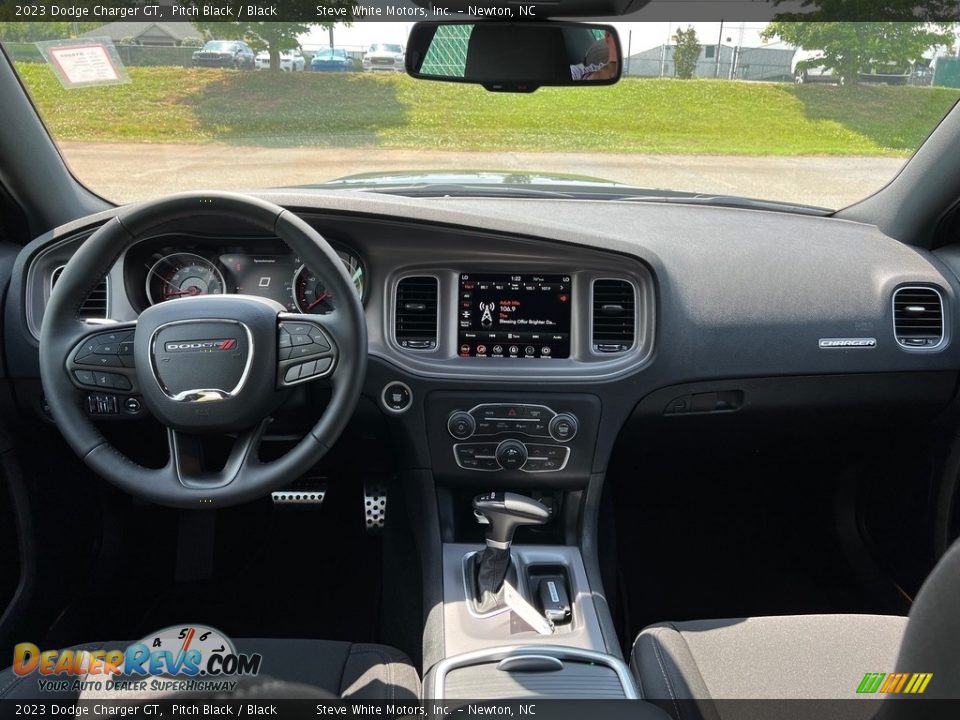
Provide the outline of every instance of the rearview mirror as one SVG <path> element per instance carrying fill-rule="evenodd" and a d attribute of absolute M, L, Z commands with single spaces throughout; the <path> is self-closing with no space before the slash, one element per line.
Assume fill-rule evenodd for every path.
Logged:
<path fill-rule="evenodd" d="M 480 84 L 490 91 L 514 92 L 531 92 L 542 86 L 609 85 L 619 81 L 621 69 L 621 50 L 618 36 L 613 26 L 565 22 L 485 22 L 470 23 L 422 22 L 415 24 L 409 36 L 405 63 L 407 72 L 414 78 Z"/>

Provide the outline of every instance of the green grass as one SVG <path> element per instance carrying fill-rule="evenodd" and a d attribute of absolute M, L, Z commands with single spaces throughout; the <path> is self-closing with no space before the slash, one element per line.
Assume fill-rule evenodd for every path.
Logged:
<path fill-rule="evenodd" d="M 467 150 L 606 152 L 610 153 L 788 155 L 903 155 L 913 151 L 960 96 L 960 90 L 941 88 L 800 86 L 704 80 L 685 81 L 628 79 L 611 88 L 546 88 L 529 95 L 495 94 L 474 86 L 412 80 L 408 77 L 361 74 L 263 73 L 167 68 L 129 68 L 130 85 L 65 90 L 45 65 L 24 63 L 17 67 L 56 137 L 66 140 L 127 142 L 232 143 L 236 145 L 366 147 Z"/>

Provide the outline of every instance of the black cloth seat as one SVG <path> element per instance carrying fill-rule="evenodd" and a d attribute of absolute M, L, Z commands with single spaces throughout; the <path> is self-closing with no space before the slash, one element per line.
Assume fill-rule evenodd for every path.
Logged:
<path fill-rule="evenodd" d="M 354 700 L 410 701 L 419 699 L 421 690 L 419 676 L 407 656 L 398 650 L 384 645 L 315 640 L 270 638 L 266 639 L 235 639 L 234 644 L 240 653 L 260 653 L 263 658 L 259 674 L 274 680 L 314 688 L 333 697 Z M 38 684 L 39 674 L 35 672 L 23 677 L 16 676 L 10 667 L 0 673 L 0 700 L 21 699 L 77 699 L 77 693 L 40 692 Z M 75 646 L 74 650 L 90 650 L 127 647 L 125 642 L 102 642 Z"/>
<path fill-rule="evenodd" d="M 922 697 L 960 699 L 960 540 L 945 553 L 923 585 L 907 617 L 870 615 L 810 615 L 660 623 L 647 627 L 638 635 L 631 653 L 631 669 L 645 699 L 656 701 L 677 720 L 702 720 L 722 717 L 714 700 L 743 699 L 855 699 L 857 687 L 866 673 L 933 673 Z M 896 715 L 897 702 L 883 702 L 883 716 Z"/>

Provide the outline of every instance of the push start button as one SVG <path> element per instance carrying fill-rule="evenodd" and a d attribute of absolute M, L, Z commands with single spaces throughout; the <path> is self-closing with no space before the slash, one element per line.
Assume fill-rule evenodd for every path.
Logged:
<path fill-rule="evenodd" d="M 413 397 L 411 389 L 406 384 L 399 381 L 395 381 L 386 385 L 383 390 L 381 398 L 384 408 L 390 412 L 399 414 L 404 412 L 411 406 Z"/>

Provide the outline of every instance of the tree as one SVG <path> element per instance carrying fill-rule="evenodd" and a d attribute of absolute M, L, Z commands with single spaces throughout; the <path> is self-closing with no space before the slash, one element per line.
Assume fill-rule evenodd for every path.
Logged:
<path fill-rule="evenodd" d="M 317 15 L 317 8 L 321 6 L 344 11 L 342 23 L 349 24 L 358 0 L 292 0 L 283 3 L 282 15 L 290 21 L 282 22 L 239 21 L 206 21 L 193 24 L 211 38 L 244 40 L 255 50 L 268 50 L 270 58 L 270 71 L 280 71 L 280 51 L 296 49 L 299 45 L 298 37 L 309 32 L 312 27 L 318 26 L 331 29 L 335 23 L 312 21 Z M 222 0 L 217 5 L 231 10 L 233 17 L 244 17 L 249 6 L 242 0 Z M 201 0 L 189 0 L 195 7 Z"/>
<path fill-rule="evenodd" d="M 102 25 L 104 23 L 96 22 L 0 22 L 0 39 L 9 42 L 31 42 L 66 39 L 75 37 L 79 34 L 93 29 Z"/>
<path fill-rule="evenodd" d="M 672 37 L 675 44 L 673 57 L 676 77 L 683 79 L 691 79 L 694 75 L 701 51 L 701 45 L 698 40 L 696 30 L 689 24 L 686 30 L 678 29 Z"/>
<path fill-rule="evenodd" d="M 313 23 L 287 22 L 234 22 L 213 21 L 194 23 L 197 27 L 211 37 L 218 39 L 236 39 L 246 41 L 254 51 L 268 50 L 270 57 L 270 70 L 280 71 L 280 51 L 296 49 L 299 45 L 298 36 L 309 32 Z"/>
<path fill-rule="evenodd" d="M 761 34 L 766 40 L 777 38 L 804 50 L 817 51 L 818 55 L 800 62 L 797 66 L 799 72 L 811 67 L 824 66 L 848 84 L 856 84 L 861 73 L 868 73 L 875 68 L 896 68 L 898 72 L 904 72 L 928 50 L 938 46 L 949 46 L 955 39 L 954 31 L 955 23 L 943 22 L 926 23 L 908 22 L 860 22 L 802 21 L 789 20 L 771 22 Z M 815 12 L 809 16 L 817 17 Z"/>

